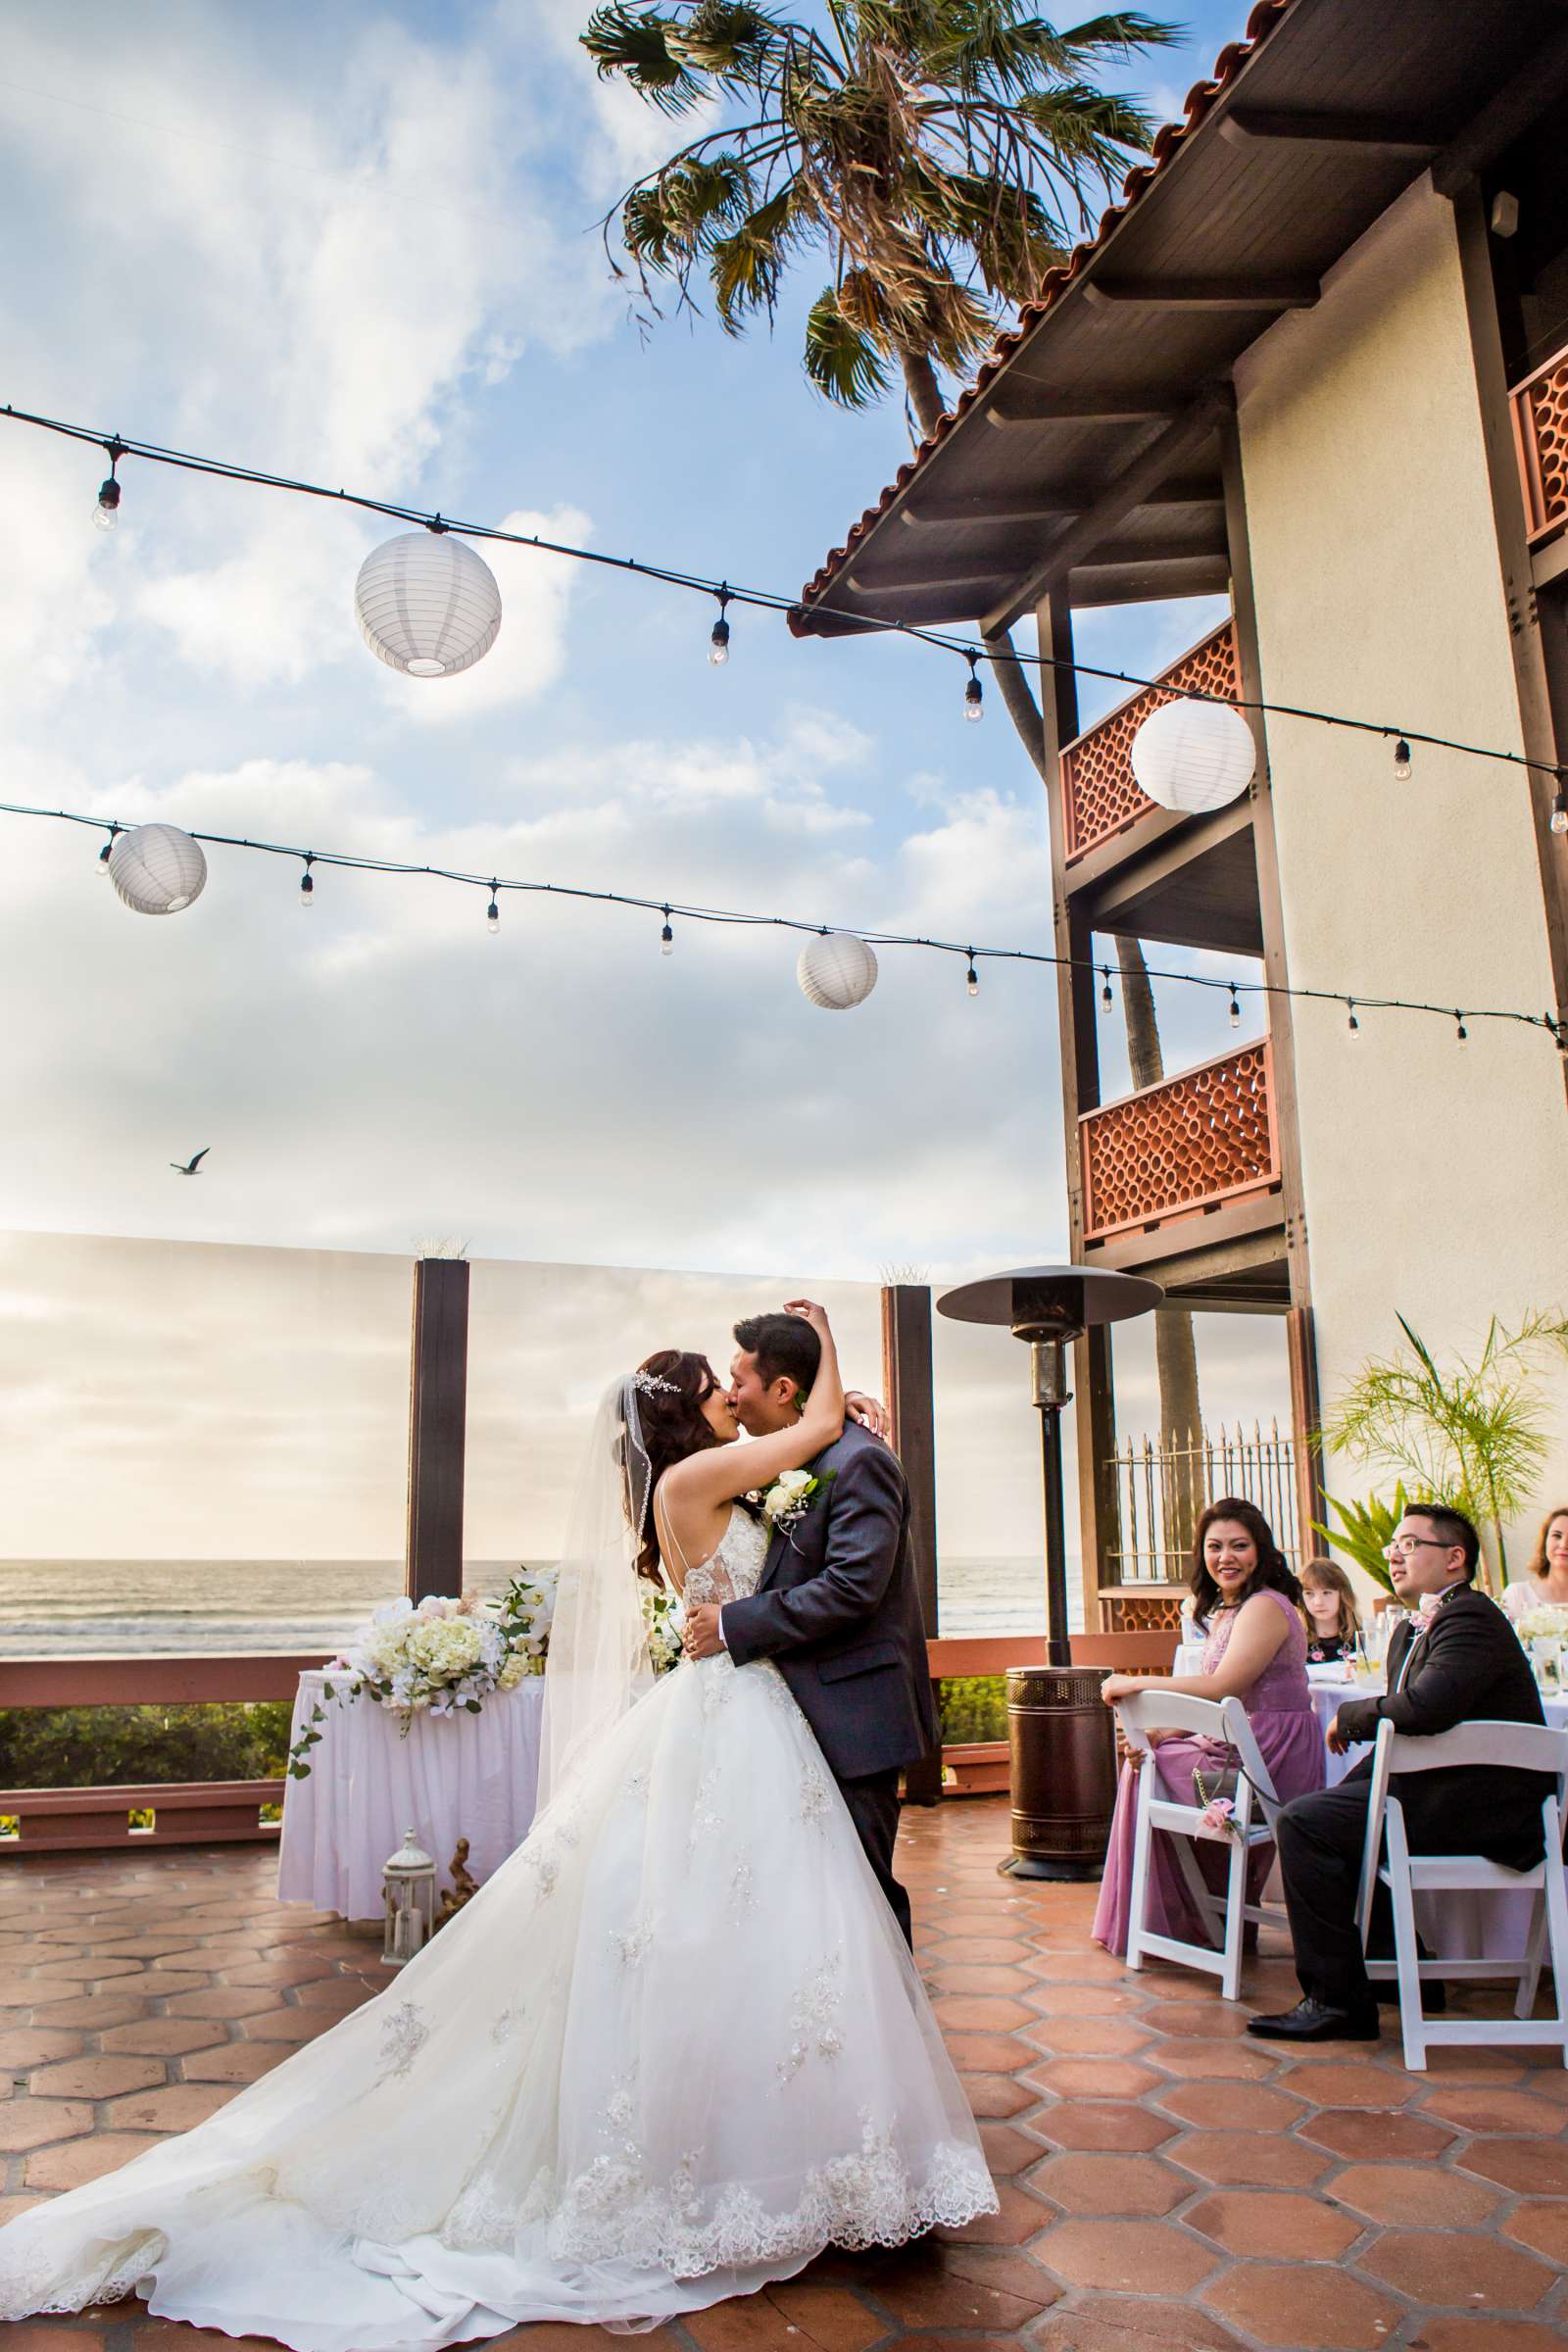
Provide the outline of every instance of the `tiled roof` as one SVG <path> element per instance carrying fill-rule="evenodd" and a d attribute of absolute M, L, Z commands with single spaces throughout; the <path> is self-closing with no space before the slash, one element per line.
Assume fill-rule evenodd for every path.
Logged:
<path fill-rule="evenodd" d="M 1163 172 L 1258 47 L 1275 28 L 1297 0 L 1257 0 L 1248 21 L 1245 39 L 1228 44 L 1219 54 L 1211 76 L 1195 84 L 1185 102 L 1183 122 L 1163 124 L 1152 143 L 1151 161 L 1133 168 L 1124 181 L 1122 201 L 1103 212 L 1094 238 L 1075 247 L 1068 261 L 1045 274 L 1038 297 L 1021 308 L 1016 325 L 999 338 L 971 383 L 850 532 L 844 545 L 833 550 L 801 593 L 805 605 L 825 592 L 840 566 L 978 400 L 986 395 L 993 381 L 1154 180 Z M 798 626 L 798 613 L 789 614 L 792 629 Z"/>

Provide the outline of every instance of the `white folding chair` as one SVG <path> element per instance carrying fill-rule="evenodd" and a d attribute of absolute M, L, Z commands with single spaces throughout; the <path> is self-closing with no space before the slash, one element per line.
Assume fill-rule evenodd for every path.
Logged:
<path fill-rule="evenodd" d="M 1568 1731 L 1506 1722 L 1477 1721 L 1434 1737 L 1399 1736 L 1386 1720 L 1380 1723 L 1374 1756 L 1358 1910 L 1363 1950 L 1369 1936 L 1374 1898 L 1379 1881 L 1391 1891 L 1396 1958 L 1368 1961 L 1368 1976 L 1398 1984 L 1404 2061 L 1412 2071 L 1425 2071 L 1429 2047 L 1554 2043 L 1568 2066 L 1568 1900 L 1563 1852 L 1563 1823 L 1568 1804 Z M 1391 1777 L 1451 1767 L 1503 1767 L 1552 1775 L 1556 1786 L 1542 1803 L 1545 1857 L 1534 1870 L 1515 1871 L 1477 1854 L 1410 1854 L 1402 1806 L 1390 1788 Z M 1533 1924 L 1519 1956 L 1441 1955 L 1420 1959 L 1414 1908 L 1415 1894 L 1462 1891 L 1532 1892 Z M 1469 1981 L 1518 1979 L 1513 2019 L 1428 2019 L 1422 2014 L 1421 1980 Z M 1555 2018 L 1532 2019 L 1544 1958 L 1549 1949 L 1556 2001 Z"/>
<path fill-rule="evenodd" d="M 1140 1970 L 1147 1955 L 1166 1958 L 1221 1977 L 1224 1998 L 1239 1998 L 1245 1926 L 1281 1915 L 1276 1907 L 1247 1902 L 1248 1862 L 1255 1848 L 1272 1843 L 1280 1803 L 1240 1698 L 1211 1701 L 1157 1690 L 1121 1701 L 1115 1712 L 1127 1747 L 1140 1753 L 1126 1965 Z M 1168 1792 L 1160 1784 L 1148 1733 L 1155 1729 L 1200 1734 L 1226 1743 L 1239 1757 L 1241 1771 L 1234 1798 L 1234 1837 L 1204 1826 L 1202 1804 Z M 1151 1878 L 1152 1842 L 1155 1831 L 1169 1834 L 1188 1892 L 1210 1930 L 1211 1942 L 1200 1945 L 1147 1930 L 1145 1921 Z M 1215 1842 L 1230 1848 L 1226 1889 L 1221 1897 L 1204 1881 L 1194 1850 L 1196 1841 Z"/>

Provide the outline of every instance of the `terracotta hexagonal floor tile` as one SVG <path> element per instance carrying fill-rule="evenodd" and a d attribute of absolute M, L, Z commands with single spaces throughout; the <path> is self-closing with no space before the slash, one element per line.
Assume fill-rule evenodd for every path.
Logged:
<path fill-rule="evenodd" d="M 1036 2116 L 1031 2129 L 1061 2148 L 1122 2152 L 1146 2152 L 1172 2138 L 1180 2127 L 1156 2111 L 1128 2103 L 1067 2099 Z"/>
<path fill-rule="evenodd" d="M 163 2083 L 167 2078 L 162 2058 L 120 2054 L 105 2054 L 67 2061 L 38 2070 L 31 2078 L 30 2087 L 33 2094 L 98 2100 Z"/>
<path fill-rule="evenodd" d="M 75 2100 L 19 2097 L 0 2105 L 0 2151 L 20 2153 L 92 2132 L 93 2124 L 92 2106 Z"/>
<path fill-rule="evenodd" d="M 100 2352 L 105 2340 L 102 2329 L 50 2319 L 27 2323 L 11 2323 L 7 2335 L 7 2352 Z"/>
<path fill-rule="evenodd" d="M 1298 2188 L 1316 2180 L 1329 2168 L 1329 2154 L 1288 2134 L 1215 2131 L 1193 2132 L 1167 2145 L 1163 2152 L 1170 2162 L 1216 2185 Z"/>
<path fill-rule="evenodd" d="M 882 2320 L 846 2287 L 831 2283 L 794 2280 L 765 2289 L 767 2302 L 797 2330 L 793 2342 L 797 2352 L 802 2345 L 822 2347 L 822 2352 L 865 2352 L 885 2331 Z"/>
<path fill-rule="evenodd" d="M 1193 2193 L 1193 2184 L 1158 2159 L 1146 2154 L 1072 2152 L 1052 2156 L 1029 2175 L 1029 2185 L 1070 2213 L 1102 2217 L 1116 2215 L 1163 2217 Z"/>
<path fill-rule="evenodd" d="M 1425 2119 L 1425 2114 L 1369 2110 L 1328 2110 L 1306 2117 L 1298 2128 L 1301 2137 L 1344 2158 L 1368 2160 L 1404 2158 L 1412 2161 L 1439 2156 L 1454 2140 L 1454 2132 Z"/>
<path fill-rule="evenodd" d="M 1312 2106 L 1397 2109 L 1414 2097 L 1421 2086 L 1421 2080 L 1368 2062 L 1348 2059 L 1342 2061 L 1303 2061 L 1291 2067 L 1278 2078 L 1281 2085 Z"/>
<path fill-rule="evenodd" d="M 933 1993 L 941 1995 L 1019 1995 L 1028 1991 L 1032 1982 L 1027 1972 L 1016 1966 L 951 1961 L 944 1957 L 932 1970 L 929 1981 Z"/>
<path fill-rule="evenodd" d="M 1412 2340 L 1427 2352 L 1547 2352 L 1547 2347 L 1560 2347 L 1563 2338 L 1560 2327 L 1548 2321 L 1539 2324 L 1520 2320 L 1437 2315 L 1423 2320 L 1418 2337 Z"/>
<path fill-rule="evenodd" d="M 299 2007 L 330 2023 L 386 1989 L 385 1980 L 372 1985 L 355 1978 L 336 1976 L 303 1984 L 296 1988 L 296 2000 Z"/>
<path fill-rule="evenodd" d="M 1505 2235 L 1543 2255 L 1564 2269 L 1568 2269 L 1568 2200 L 1549 2203 L 1525 2203 L 1520 2205 L 1501 2227 Z"/>
<path fill-rule="evenodd" d="M 38 2027 L 30 2028 L 16 2027 L 0 2034 L 0 2071 L 19 2072 L 80 2054 L 84 2036 L 78 2032 Z"/>
<path fill-rule="evenodd" d="M 1440 2226 L 1461 2229 L 1481 2226 L 1496 2211 L 1497 2191 L 1458 2173 L 1427 2165 L 1381 2164 L 1350 2166 L 1336 2176 L 1327 2193 L 1334 2201 L 1382 2225 Z"/>
<path fill-rule="evenodd" d="M 1033 2265 L 1012 2268 L 1000 2278 L 978 2276 L 944 2259 L 949 2249 L 928 2243 L 904 2250 L 870 2272 L 862 2280 L 869 2292 L 906 2328 L 948 2327 L 961 2328 L 1009 2329 L 1022 2328 L 1056 2296 L 1054 2284 Z"/>
<path fill-rule="evenodd" d="M 267 2014 L 252 2016 L 243 2021 L 241 2030 L 245 2039 L 298 2044 L 315 2038 L 336 2021 L 320 2008 L 296 2007 L 270 2009 Z"/>
<path fill-rule="evenodd" d="M 1187 2213 L 1187 2224 L 1237 2256 L 1318 2262 L 1336 2261 L 1362 2232 L 1362 2225 L 1317 2199 L 1292 2190 L 1217 2189 Z"/>
<path fill-rule="evenodd" d="M 74 1984 L 16 1973 L 0 1973 L 0 2009 L 39 2010 L 69 2001 L 77 1989 Z"/>
<path fill-rule="evenodd" d="M 1144 2052 L 1151 2036 L 1141 2018 L 1055 2015 L 1035 2018 L 1026 2036 L 1035 2046 L 1054 2055 L 1113 2058 L 1127 2058 Z"/>
<path fill-rule="evenodd" d="M 287 2045 L 268 2042 L 234 2042 L 197 2050 L 178 2062 L 178 2078 L 185 2082 L 250 2083 L 293 2054 Z"/>
<path fill-rule="evenodd" d="M 40 2150 L 27 2158 L 24 2175 L 28 2188 L 61 2191 L 94 2180 L 157 2144 L 156 2136 L 127 2132 L 104 2132 Z"/>
<path fill-rule="evenodd" d="M 1259 2342 L 1283 2352 L 1375 2352 L 1387 2342 L 1404 2315 L 1400 2304 L 1349 2273 L 1326 2265 L 1306 2271 L 1297 2266 L 1242 2261 L 1202 2290 L 1204 2303 Z"/>
<path fill-rule="evenodd" d="M 1168 2073 L 1184 2079 L 1221 2079 L 1239 2081 L 1259 2081 L 1277 2072 L 1278 2055 L 1270 2049 L 1251 2041 L 1193 2039 L 1161 2040 L 1147 2053 L 1152 2061 Z M 1158 2032 L 1158 2018 L 1151 2021 L 1153 2031 Z"/>
<path fill-rule="evenodd" d="M 218 2020 L 241 2019 L 270 2010 L 276 2005 L 275 1994 L 268 1988 L 220 1985 L 182 1991 L 169 2000 L 168 2013 L 174 2016 Z"/>
<path fill-rule="evenodd" d="M 1190 2124 L 1208 2128 L 1270 2131 L 1287 2131 L 1301 2113 L 1301 2102 L 1272 2085 L 1251 2082 L 1191 2082 L 1162 2085 L 1158 2095 L 1160 2108 Z"/>
<path fill-rule="evenodd" d="M 947 1995 L 934 2000 L 933 2006 L 943 2029 L 960 2033 L 1006 2034 L 1035 2023 L 1035 2015 L 1020 2002 L 1001 1997 Z"/>
<path fill-rule="evenodd" d="M 142 1964 L 134 1958 L 83 1955 L 75 1958 L 63 1957 L 42 1962 L 34 1973 L 41 1979 L 65 1981 L 77 1984 L 87 1984 L 140 1974 Z"/>
<path fill-rule="evenodd" d="M 1059 2223 L 1036 2242 L 1033 2249 L 1041 2262 L 1065 2283 L 1076 2287 L 1132 2291 L 1153 2284 L 1178 2293 L 1190 2293 L 1213 2271 L 1219 2258 L 1214 2250 L 1171 2224 L 1152 2220 L 1072 2218 Z"/>
<path fill-rule="evenodd" d="M 1465 2170 L 1525 2195 L 1568 2195 L 1568 2140 L 1558 2138 L 1547 2140 L 1502 2139 L 1474 2141 L 1459 2159 Z"/>
<path fill-rule="evenodd" d="M 273 2340 L 251 2336 L 230 2336 L 219 2330 L 149 2318 L 136 2327 L 130 2338 L 132 2352 L 203 2352 L 204 2347 L 210 2352 L 277 2352 Z"/>
<path fill-rule="evenodd" d="M 43 2195 L 18 2192 L 10 2195 L 0 2195 L 0 2228 L 24 2213 L 47 2201 Z M 8 2352 L 10 2352 L 10 2339 L 8 2338 Z"/>
<path fill-rule="evenodd" d="M 1200 2306 L 1145 2296 L 1127 2297 L 1096 2293 L 1061 2304 L 1046 2318 L 1031 2340 L 1043 2352 L 1240 2352 L 1240 2340 L 1233 2331 Z"/>
<path fill-rule="evenodd" d="M 965 2073 L 959 2078 L 973 2115 L 977 2118 L 1007 2118 L 1037 2103 L 1036 2095 L 1012 2077 L 987 2074 Z"/>
<path fill-rule="evenodd" d="M 1386 2230 L 1358 2260 L 1358 2268 L 1422 2304 L 1465 2309 L 1477 2304 L 1485 2308 L 1525 2311 L 1534 2309 L 1554 2282 L 1554 2272 L 1522 2251 L 1495 2238 L 1471 2233 L 1406 2230 Z"/>
<path fill-rule="evenodd" d="M 938 1937 L 932 1948 L 943 1964 L 965 1965 L 1001 1964 L 1016 1967 L 1026 1964 L 1029 1948 L 1022 1938 L 1009 1937 L 1000 1934 L 984 1936 L 957 1936 Z"/>
<path fill-rule="evenodd" d="M 1158 2031 L 1178 2036 L 1210 2039 L 1245 2039 L 1247 2031 L 1247 2013 L 1216 2000 L 1200 2002 L 1163 2001 L 1158 2014 Z"/>
<path fill-rule="evenodd" d="M 250 1961 L 222 1969 L 224 1984 L 248 1986 L 270 1986 L 280 1989 L 320 1980 L 335 1980 L 336 1972 L 334 1963 L 309 1954 Z"/>
<path fill-rule="evenodd" d="M 1137 2012 L 1142 2006 L 1133 1992 L 1109 1984 L 1079 1984 L 1064 1982 L 1048 1982 L 1038 1984 L 1026 1996 L 1031 2006 L 1044 2016 L 1107 2016 Z"/>
<path fill-rule="evenodd" d="M 1420 2113 L 1441 2118 L 1471 2133 L 1528 2132 L 1552 2137 L 1562 2129 L 1561 2113 L 1546 2101 L 1507 2086 L 1446 2085 L 1431 2092 L 1423 2103 Z"/>
<path fill-rule="evenodd" d="M 182 2132 L 203 2121 L 224 2104 L 233 2092 L 225 2085 L 198 2083 L 178 2083 L 135 2093 L 112 2102 L 107 2112 L 112 2127 L 124 2131 Z"/>
<path fill-rule="evenodd" d="M 152 2056 L 175 2056 L 224 2041 L 227 2033 L 222 2023 L 169 2017 L 143 2019 L 108 2030 L 99 2037 L 102 2050 Z"/>
<path fill-rule="evenodd" d="M 1011 2036 L 994 2034 L 956 2033 L 949 2031 L 943 2035 L 956 2068 L 965 2072 L 1010 2074 L 1028 2064 L 1034 2054 L 1029 2045 Z"/>
<path fill-rule="evenodd" d="M 1125 2101 L 1137 2098 L 1161 2083 L 1161 2079 L 1151 2067 L 1125 2060 L 1060 2056 L 1028 2068 L 1021 2080 L 1038 2090 L 1052 2092 L 1064 2099 L 1103 2097 L 1108 2100 Z"/>
<path fill-rule="evenodd" d="M 1049 2210 L 1010 2180 L 995 2182 L 1000 2208 L 994 2215 L 983 2215 L 956 2230 L 942 2226 L 935 2234 L 940 2242 L 1004 2246 L 1021 2245 L 1051 2219 Z"/>
<path fill-rule="evenodd" d="M 1046 2153 L 1043 2143 L 1032 2132 L 1004 2123 L 987 2121 L 980 2126 L 980 2136 L 988 2165 L 995 2178 L 1004 2179 L 1024 2173 Z"/>

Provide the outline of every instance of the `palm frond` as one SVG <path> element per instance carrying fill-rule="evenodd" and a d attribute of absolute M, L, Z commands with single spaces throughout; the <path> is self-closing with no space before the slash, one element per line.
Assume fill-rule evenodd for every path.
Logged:
<path fill-rule="evenodd" d="M 662 112 L 674 116 L 695 106 L 704 95 L 703 84 L 670 49 L 668 35 L 678 30 L 678 20 L 639 9 L 623 0 L 612 0 L 612 4 L 596 7 L 579 40 L 594 60 L 599 78 L 610 79 L 618 74 Z"/>
<path fill-rule="evenodd" d="M 870 335 L 846 317 L 840 306 L 838 290 L 831 286 L 823 290 L 811 308 L 807 320 L 804 360 L 807 375 L 816 389 L 835 404 L 853 410 L 870 406 L 888 391 L 892 375 Z"/>
<path fill-rule="evenodd" d="M 780 36 L 778 23 L 761 9 L 746 4 L 746 0 L 704 0 L 685 20 L 665 28 L 665 48 L 682 66 L 710 75 L 722 85 L 754 81 L 771 47 Z"/>
<path fill-rule="evenodd" d="M 795 229 L 791 219 L 791 190 L 787 187 L 749 214 L 734 230 L 712 243 L 709 265 L 719 318 L 727 332 L 740 333 L 749 315 L 774 308 Z"/>
<path fill-rule="evenodd" d="M 1179 24 L 1155 20 L 1136 11 L 1112 12 L 1085 22 L 1057 37 L 1067 57 L 1078 60 L 1108 55 L 1129 58 L 1138 50 L 1175 44 L 1184 37 L 1187 28 Z"/>

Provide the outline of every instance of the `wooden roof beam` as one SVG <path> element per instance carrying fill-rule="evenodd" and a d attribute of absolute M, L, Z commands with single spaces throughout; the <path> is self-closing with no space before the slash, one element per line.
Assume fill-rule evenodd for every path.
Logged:
<path fill-rule="evenodd" d="M 1285 145 L 1354 149 L 1417 163 L 1426 162 L 1445 145 L 1445 137 L 1431 126 L 1394 116 L 1262 109 L 1235 107 L 1220 122 L 1219 135 L 1233 143 L 1270 142 Z"/>
<path fill-rule="evenodd" d="M 1154 441 L 1125 466 L 1082 516 L 1070 524 L 1008 595 L 986 614 L 981 625 L 988 636 L 1008 628 L 1078 564 L 1086 563 L 1112 530 L 1183 464 L 1194 457 L 1234 406 L 1234 393 L 1228 382 L 1211 387 L 1167 425 Z"/>
<path fill-rule="evenodd" d="M 917 495 L 898 508 L 900 521 L 912 528 L 975 525 L 1024 525 L 1075 515 L 1084 511 L 1082 498 L 1047 498 L 1020 494 L 977 495 L 945 498 Z M 1173 480 L 1157 486 L 1144 503 L 1152 508 L 1223 506 L 1224 494 L 1220 480 L 1205 478 Z"/>
<path fill-rule="evenodd" d="M 1147 307 L 1189 312 L 1287 311 L 1313 307 L 1320 295 L 1317 280 L 1302 277 L 1214 278 L 1196 277 L 1179 279 L 1085 278 L 1082 299 L 1094 306 L 1107 308 Z"/>
<path fill-rule="evenodd" d="M 1436 192 L 1451 199 L 1482 172 L 1551 105 L 1568 92 L 1568 33 L 1567 29 L 1546 44 L 1489 102 L 1458 136 L 1438 155 L 1431 169 Z"/>
<path fill-rule="evenodd" d="M 1175 413 L 1176 404 L 1170 394 L 1159 390 L 1106 390 L 1096 392 L 1057 392 L 1026 380 L 1011 382 L 985 410 L 987 420 L 996 427 L 1032 426 L 1050 423 L 1141 422 L 1166 419 Z"/>
<path fill-rule="evenodd" d="M 994 593 L 1001 578 L 1005 576 L 1006 564 L 999 560 L 986 568 L 966 572 L 945 569 L 923 576 L 860 574 L 853 572 L 842 582 L 842 588 L 858 598 L 915 597 L 978 590 Z"/>

